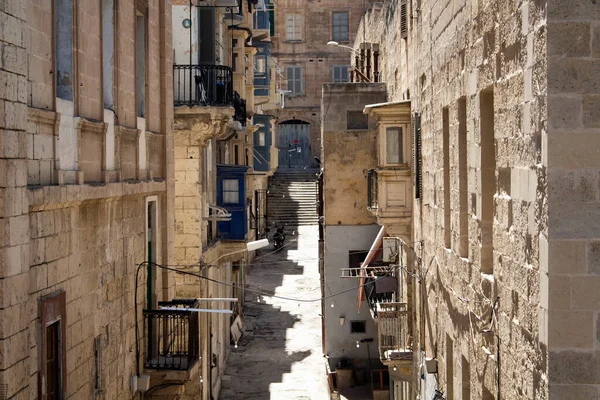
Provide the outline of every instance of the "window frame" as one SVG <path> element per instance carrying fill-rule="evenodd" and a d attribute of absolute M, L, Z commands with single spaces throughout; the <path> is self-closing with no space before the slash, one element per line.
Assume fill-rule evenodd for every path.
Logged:
<path fill-rule="evenodd" d="M 40 305 L 40 336 L 41 341 L 40 350 L 40 370 L 38 376 L 38 398 L 41 400 L 47 400 L 47 394 L 44 386 L 47 384 L 47 373 L 46 369 L 47 359 L 47 328 L 58 322 L 59 324 L 59 350 L 60 376 L 60 391 L 62 398 L 66 398 L 67 388 L 66 344 L 66 328 L 67 324 L 66 317 L 66 292 L 60 291 L 41 298 Z"/>
<path fill-rule="evenodd" d="M 302 29 L 303 29 L 302 17 L 302 13 L 298 12 L 289 12 L 291 13 L 286 13 L 285 18 L 285 23 L 286 41 L 302 41 L 303 39 Z M 291 31 L 288 23 L 291 17 Z"/>
<path fill-rule="evenodd" d="M 332 82 L 335 83 L 348 83 L 349 81 L 349 66 L 347 65 L 333 65 L 332 68 Z M 343 73 L 345 67 L 345 81 L 344 79 L 340 79 L 336 80 L 336 69 L 340 70 L 340 75 L 343 76 Z"/>
<path fill-rule="evenodd" d="M 290 82 L 292 82 L 291 91 L 286 95 L 291 96 L 300 96 L 304 94 L 303 66 L 299 65 L 287 65 L 286 68 L 286 89 L 290 91 Z M 296 83 L 299 83 L 300 87 L 300 91 L 298 93 L 296 90 Z M 290 69 L 294 69 L 293 77 L 290 78 L 290 72 L 289 74 Z M 298 79 L 298 71 L 300 76 Z"/>
<path fill-rule="evenodd" d="M 349 42 L 350 38 L 349 29 L 349 11 L 332 11 L 331 21 L 332 27 L 331 32 L 331 36 L 333 41 L 342 42 Z M 343 32 L 344 24 L 336 24 L 336 16 L 340 16 L 345 15 L 345 32 Z M 345 35 L 339 36 L 335 36 L 343 33 Z"/>
<path fill-rule="evenodd" d="M 380 135 L 382 146 L 380 146 L 380 165 L 410 168 L 412 161 L 408 151 L 410 147 L 410 138 L 408 134 L 409 124 L 382 124 L 380 127 Z M 388 139 L 387 132 L 392 129 L 399 129 L 401 137 L 401 145 L 402 147 L 400 156 L 400 162 L 389 162 L 388 155 Z"/>
<path fill-rule="evenodd" d="M 240 183 L 239 179 L 235 178 L 233 179 L 223 179 L 222 182 L 221 192 L 222 196 L 223 204 L 239 204 L 240 202 Z M 226 197 L 226 193 L 237 193 L 237 200 L 234 202 L 230 202 L 226 200 L 230 200 Z M 227 184 L 227 182 L 235 182 L 236 184 L 236 190 L 230 190 L 226 188 Z"/>
<path fill-rule="evenodd" d="M 366 334 L 367 330 L 367 327 L 366 320 L 351 320 L 350 323 L 350 333 L 353 334 Z M 363 324 L 364 328 L 364 330 L 362 331 L 355 331 L 353 325 L 353 324 L 358 323 L 359 323 Z"/>

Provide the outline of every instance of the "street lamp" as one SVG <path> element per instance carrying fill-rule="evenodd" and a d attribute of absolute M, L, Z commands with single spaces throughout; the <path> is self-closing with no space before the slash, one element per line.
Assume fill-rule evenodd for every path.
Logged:
<path fill-rule="evenodd" d="M 328 40 L 327 45 L 332 46 L 339 47 L 343 48 L 348 49 L 352 52 L 354 53 L 355 51 L 356 50 L 352 47 L 344 45 L 342 45 L 335 41 L 329 41 Z"/>

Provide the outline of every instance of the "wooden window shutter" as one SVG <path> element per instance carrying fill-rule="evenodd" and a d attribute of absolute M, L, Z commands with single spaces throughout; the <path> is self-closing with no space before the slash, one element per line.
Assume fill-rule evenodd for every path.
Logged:
<path fill-rule="evenodd" d="M 406 39 L 408 35 L 408 6 L 407 1 L 409 0 L 400 0 L 400 29 L 401 37 L 402 39 Z"/>
<path fill-rule="evenodd" d="M 415 113 L 413 117 L 414 137 L 413 165 L 415 177 L 415 198 L 420 199 L 422 195 L 422 170 L 421 141 L 421 117 L 419 113 Z"/>

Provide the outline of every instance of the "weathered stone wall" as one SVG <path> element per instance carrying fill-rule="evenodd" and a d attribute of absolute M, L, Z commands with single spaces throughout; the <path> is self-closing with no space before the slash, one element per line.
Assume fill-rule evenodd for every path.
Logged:
<path fill-rule="evenodd" d="M 430 266 L 427 278 L 427 305 L 430 312 L 425 321 L 426 353 L 438 357 L 441 386 L 449 396 L 469 392 L 472 398 L 547 399 L 546 346 L 543 340 L 544 323 L 539 316 L 541 274 L 539 238 L 545 229 L 543 211 L 544 191 L 544 171 L 539 165 L 542 153 L 540 137 L 545 128 L 545 51 L 546 47 L 545 2 L 475 2 L 423 1 L 419 12 L 412 11 L 417 19 L 410 38 L 417 53 L 416 68 L 410 81 L 420 83 L 410 91 L 417 95 L 414 110 L 422 114 L 423 196 L 420 206 L 422 214 L 415 213 L 415 238 L 423 240 L 423 266 Z M 459 150 L 465 134 L 467 140 L 462 155 Z M 461 157 L 465 158 L 464 171 L 459 169 Z M 444 134 L 448 142 L 444 152 Z M 466 235 L 466 243 L 461 243 L 462 235 Z M 444 156 L 449 158 L 445 167 Z"/>
<path fill-rule="evenodd" d="M 597 71 L 600 60 L 600 6 L 592 1 L 572 2 L 547 0 L 547 133 L 542 136 L 542 167 L 547 169 L 547 202 L 543 210 L 547 220 L 547 231 L 540 241 L 540 251 L 545 252 L 542 265 L 544 274 L 540 289 L 541 303 L 540 318 L 548 325 L 544 340 L 548 347 L 549 399 L 566 399 L 597 398 L 600 385 L 598 362 L 600 355 L 600 309 L 599 244 L 600 233 L 598 222 L 599 215 L 598 176 L 600 165 L 598 156 L 600 124 L 600 76 Z M 534 96 L 539 96 L 539 88 L 533 85 Z"/>
<path fill-rule="evenodd" d="M 416 331 L 425 356 L 437 358 L 439 387 L 448 398 L 492 399 L 498 397 L 509 399 L 548 398 L 547 377 L 546 323 L 539 307 L 543 302 L 541 279 L 544 275 L 539 240 L 546 233 L 545 198 L 545 171 L 542 165 L 542 136 L 546 127 L 545 83 L 546 75 L 546 2 L 462 1 L 437 1 L 409 2 L 407 13 L 408 39 L 401 39 L 399 3 L 392 13 L 387 2 L 380 11 L 369 11 L 366 22 L 367 42 L 380 44 L 383 76 L 391 100 L 411 99 L 411 109 L 422 116 L 423 195 L 413 206 L 414 235 L 416 255 L 420 257 L 420 273 L 424 275 L 423 297 L 426 314 L 417 314 L 425 319 Z M 417 378 L 413 384 L 421 386 L 423 398 L 431 398 L 431 375 L 423 383 Z"/>
<path fill-rule="evenodd" d="M 323 145 L 321 158 L 322 165 L 325 170 L 324 185 L 324 213 L 326 225 L 358 225 L 375 223 L 373 216 L 367 209 L 367 170 L 377 167 L 377 140 L 376 123 L 370 116 L 368 129 L 362 130 L 347 130 L 347 112 L 352 111 L 362 112 L 365 104 L 381 103 L 385 98 L 385 88 L 383 84 L 372 85 L 368 84 L 354 83 L 352 84 L 325 84 L 323 91 L 322 117 L 323 125 L 321 138 Z"/>
<path fill-rule="evenodd" d="M 74 34 L 75 107 L 70 115 L 55 96 L 54 29 L 53 2 L 7 0 L 0 5 L 2 59 L 0 63 L 0 141 L 0 185 L 1 189 L 0 236 L 0 385 L 7 385 L 9 399 L 36 399 L 40 392 L 45 327 L 42 323 L 45 300 L 57 294 L 65 298 L 64 313 L 60 316 L 64 334 L 60 339 L 63 344 L 64 398 L 95 398 L 94 338 L 98 340 L 101 363 L 98 373 L 105 398 L 131 398 L 130 379 L 136 372 L 134 298 L 135 274 L 138 264 L 147 260 L 147 200 L 157 201 L 154 256 L 158 263 L 172 264 L 173 206 L 172 183 L 147 178 L 172 178 L 172 111 L 170 43 L 170 4 L 168 0 L 152 1 L 149 5 L 149 95 L 155 98 L 147 104 L 149 117 L 141 133 L 137 132 L 135 115 L 110 112 L 123 134 L 134 131 L 134 164 L 139 167 L 150 151 L 153 159 L 141 174 L 136 170 L 130 182 L 118 182 L 118 146 L 115 142 L 115 121 L 107 121 L 102 95 L 101 2 L 74 2 L 73 30 Z M 174 294 L 172 279 L 164 271 L 156 270 L 155 300 L 171 299 Z M 141 309 L 146 306 L 146 270 L 140 273 L 138 298 L 141 357 L 146 349 Z M 80 161 L 78 170 L 61 169 L 59 154 L 68 154 L 70 160 Z M 59 143 L 60 132 L 69 128 L 73 140 L 69 149 Z M 118 16 L 130 9 L 133 18 L 134 1 L 119 2 Z M 132 26 L 133 19 L 124 18 L 114 31 L 120 37 L 122 26 Z M 102 185 L 84 185 L 83 174 Z M 133 69 L 135 65 L 120 63 L 120 69 Z M 114 88 L 124 90 L 125 83 L 121 81 Z"/>
<path fill-rule="evenodd" d="M 332 65 L 350 65 L 351 53 L 348 49 L 328 46 L 327 42 L 332 40 L 332 12 L 339 11 L 347 11 L 349 15 L 349 41 L 339 43 L 347 46 L 353 42 L 357 33 L 354 29 L 359 23 L 364 11 L 363 6 L 368 5 L 374 1 L 353 0 L 344 2 L 337 0 L 324 0 L 317 2 L 302 0 L 285 0 L 277 2 L 275 9 L 275 35 L 272 39 L 274 46 L 272 53 L 282 70 L 284 77 L 286 73 L 286 66 L 297 65 L 302 67 L 304 83 L 303 94 L 299 96 L 285 94 L 285 108 L 276 113 L 280 123 L 290 119 L 298 119 L 311 123 L 311 158 L 319 156 L 321 145 L 319 141 L 321 129 L 319 117 L 322 88 L 323 84 L 333 82 Z M 288 13 L 301 13 L 302 41 L 286 41 L 286 17 Z M 285 77 L 283 85 L 285 89 Z"/>

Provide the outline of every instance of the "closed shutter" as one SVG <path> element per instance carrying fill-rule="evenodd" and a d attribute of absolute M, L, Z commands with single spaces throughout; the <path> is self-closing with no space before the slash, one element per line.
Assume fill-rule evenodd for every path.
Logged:
<path fill-rule="evenodd" d="M 286 14 L 286 40 L 301 40 L 301 15 L 297 13 Z"/>
<path fill-rule="evenodd" d="M 400 28 L 401 38 L 406 39 L 408 35 L 408 9 L 407 0 L 400 0 Z"/>
<path fill-rule="evenodd" d="M 216 62 L 216 35 L 215 12 L 214 8 L 206 8 L 198 7 L 199 17 L 199 64 L 210 65 L 214 65 Z"/>
<path fill-rule="evenodd" d="M 303 87 L 302 76 L 302 70 L 300 66 L 288 66 L 286 69 L 287 86 L 287 90 L 290 90 L 292 94 L 298 95 L 302 94 Z"/>
<path fill-rule="evenodd" d="M 422 168 L 421 145 L 421 117 L 419 113 L 415 113 L 413 117 L 414 135 L 413 169 L 415 176 L 415 198 L 420 199 L 422 196 Z"/>

